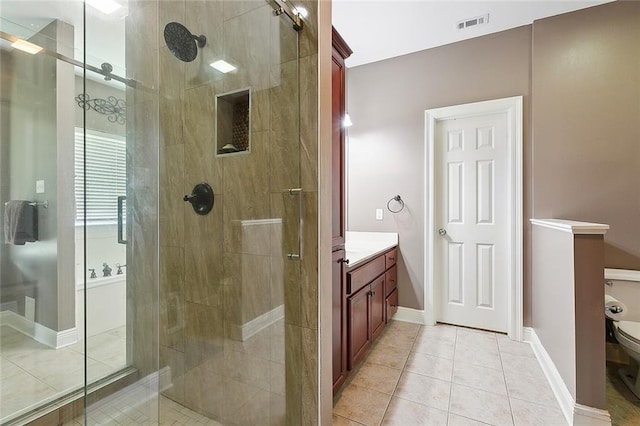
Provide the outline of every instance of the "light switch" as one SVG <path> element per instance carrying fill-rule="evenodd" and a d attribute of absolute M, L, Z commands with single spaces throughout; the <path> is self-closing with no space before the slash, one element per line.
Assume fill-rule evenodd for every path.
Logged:
<path fill-rule="evenodd" d="M 383 220 L 383 209 L 376 209 L 376 220 Z"/>
<path fill-rule="evenodd" d="M 43 180 L 37 180 L 36 183 L 36 193 L 40 194 L 45 192 L 45 181 Z"/>

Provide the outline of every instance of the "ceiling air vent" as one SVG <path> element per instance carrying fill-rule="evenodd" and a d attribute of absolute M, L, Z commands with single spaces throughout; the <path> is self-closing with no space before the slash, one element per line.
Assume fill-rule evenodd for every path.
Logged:
<path fill-rule="evenodd" d="M 462 30 L 470 27 L 487 24 L 489 21 L 489 14 L 483 15 L 467 19 L 460 21 L 455 25 L 458 30 Z"/>

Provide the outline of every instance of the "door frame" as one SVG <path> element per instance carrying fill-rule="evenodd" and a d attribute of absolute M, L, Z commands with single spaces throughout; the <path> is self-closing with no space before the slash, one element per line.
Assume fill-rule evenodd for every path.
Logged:
<path fill-rule="evenodd" d="M 434 270 L 435 260 L 434 245 L 438 235 L 435 229 L 435 190 L 436 186 L 435 165 L 435 129 L 438 121 L 454 118 L 459 118 L 496 113 L 507 113 L 507 151 L 508 165 L 507 169 L 508 183 L 507 203 L 508 211 L 508 247 L 507 252 L 509 269 L 508 274 L 508 335 L 512 340 L 523 341 L 523 333 L 523 96 L 512 97 L 425 110 L 424 200 L 425 222 L 424 243 L 427 250 L 424 265 L 424 275 L 426 279 L 424 291 L 424 322 L 428 325 L 435 325 L 437 317 L 436 287 Z"/>

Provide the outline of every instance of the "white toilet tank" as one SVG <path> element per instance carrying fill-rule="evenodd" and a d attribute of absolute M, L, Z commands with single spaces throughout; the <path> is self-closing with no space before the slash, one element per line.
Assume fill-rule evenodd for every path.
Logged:
<path fill-rule="evenodd" d="M 625 304 L 627 308 L 624 317 L 624 321 L 629 321 L 640 322 L 640 271 L 634 270 L 611 269 L 605 268 L 605 294 L 611 296 L 616 299 Z"/>

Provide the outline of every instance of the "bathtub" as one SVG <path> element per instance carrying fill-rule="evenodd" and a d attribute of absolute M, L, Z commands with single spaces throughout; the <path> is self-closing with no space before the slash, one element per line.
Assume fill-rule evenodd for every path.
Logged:
<path fill-rule="evenodd" d="M 92 336 L 126 325 L 126 274 L 91 279 L 87 279 L 87 336 Z M 85 326 L 84 315 L 85 291 L 83 282 L 79 280 L 76 287 L 76 326 L 79 338 L 83 339 Z"/>

